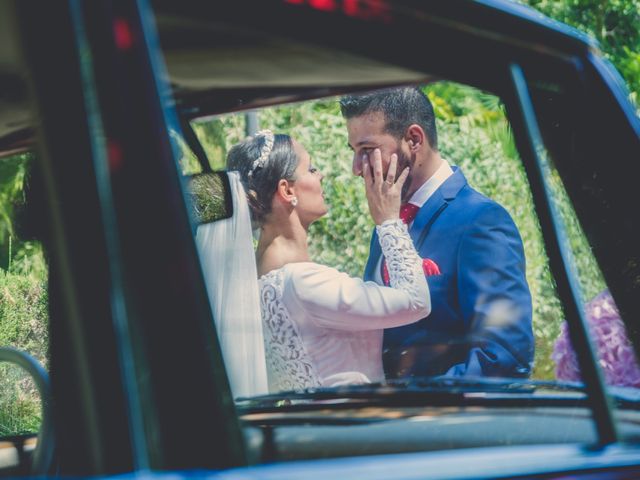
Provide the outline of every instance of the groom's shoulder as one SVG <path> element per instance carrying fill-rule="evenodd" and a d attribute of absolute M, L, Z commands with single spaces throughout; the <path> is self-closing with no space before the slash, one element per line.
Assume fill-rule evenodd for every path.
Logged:
<path fill-rule="evenodd" d="M 448 202 L 450 207 L 469 213 L 476 213 L 481 210 L 494 208 L 500 206 L 498 203 L 478 191 L 469 184 L 462 170 L 458 166 L 453 166 L 453 175 L 446 180 L 442 186 L 442 193 L 444 197 Z"/>
<path fill-rule="evenodd" d="M 450 202 L 450 207 L 455 207 L 451 210 L 456 210 L 465 216 L 470 219 L 477 219 L 480 217 L 487 217 L 492 218 L 497 221 L 501 220 L 512 221 L 511 215 L 508 212 L 501 204 L 476 190 L 467 183 L 459 192 L 454 202 Z"/>
<path fill-rule="evenodd" d="M 487 209 L 502 208 L 500 204 L 494 200 L 481 193 L 466 183 L 459 191 L 454 201 L 449 204 L 462 210 L 475 213 Z"/>

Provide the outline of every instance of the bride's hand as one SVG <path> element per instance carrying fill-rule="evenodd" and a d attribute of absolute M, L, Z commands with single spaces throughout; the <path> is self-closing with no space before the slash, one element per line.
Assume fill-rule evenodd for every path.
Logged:
<path fill-rule="evenodd" d="M 399 214 L 402 188 L 410 170 L 407 166 L 396 180 L 396 171 L 398 158 L 396 154 L 391 155 L 389 167 L 385 179 L 383 176 L 381 153 L 380 149 L 375 149 L 372 154 L 372 158 L 366 158 L 363 165 L 363 176 L 365 184 L 366 194 L 371 215 L 376 225 L 381 225 L 385 220 L 399 219 Z"/>

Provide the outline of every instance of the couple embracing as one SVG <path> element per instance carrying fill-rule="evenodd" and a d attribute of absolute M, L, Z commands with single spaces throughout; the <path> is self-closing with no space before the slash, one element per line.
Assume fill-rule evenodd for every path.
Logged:
<path fill-rule="evenodd" d="M 228 250 L 217 265 L 212 257 L 202 256 L 204 275 L 219 278 L 207 284 L 234 396 L 247 396 L 266 392 L 381 381 L 387 378 L 446 375 L 523 377 L 530 374 L 533 357 L 531 298 L 526 281 L 524 251 L 517 228 L 504 208 L 470 188 L 461 171 L 439 156 L 433 107 L 419 88 L 403 88 L 343 98 L 340 105 L 347 122 L 349 144 L 354 152 L 352 173 L 363 178 L 371 217 L 375 224 L 364 279 L 351 277 L 333 268 L 312 262 L 307 247 L 308 226 L 328 212 L 322 192 L 322 174 L 313 166 L 309 153 L 295 139 L 263 130 L 230 149 L 228 160 L 231 182 L 235 185 L 234 222 L 250 216 L 261 227 L 256 255 L 237 253 L 227 274 L 219 263 L 230 263 Z M 199 227 L 197 241 L 202 252 L 214 242 L 207 228 L 221 228 L 213 224 Z M 238 260 L 246 263 L 244 284 L 231 287 L 230 277 L 237 278 Z M 222 290 L 225 283 L 229 295 L 241 295 L 241 314 Z M 237 248 L 243 236 L 235 223 L 230 242 Z M 227 322 L 217 320 L 225 316 L 220 307 L 237 309 Z M 251 250 L 251 238 L 247 232 L 244 239 Z"/>

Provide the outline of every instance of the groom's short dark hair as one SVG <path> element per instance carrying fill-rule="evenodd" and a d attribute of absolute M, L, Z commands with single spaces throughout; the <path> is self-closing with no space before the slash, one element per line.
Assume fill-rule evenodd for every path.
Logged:
<path fill-rule="evenodd" d="M 437 151 L 437 133 L 433 106 L 421 89 L 417 87 L 405 87 L 376 91 L 359 95 L 348 95 L 341 98 L 340 105 L 343 116 L 348 119 L 375 112 L 382 112 L 385 117 L 385 131 L 397 137 L 403 137 L 407 129 L 411 124 L 421 125 L 426 134 L 431 148 Z"/>

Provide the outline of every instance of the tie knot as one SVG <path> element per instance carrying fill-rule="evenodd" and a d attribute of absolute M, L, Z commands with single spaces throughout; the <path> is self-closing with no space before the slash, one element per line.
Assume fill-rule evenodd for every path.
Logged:
<path fill-rule="evenodd" d="M 415 218 L 420 207 L 416 205 L 410 203 L 406 203 L 401 205 L 399 215 L 401 220 L 406 224 L 410 224 Z"/>

